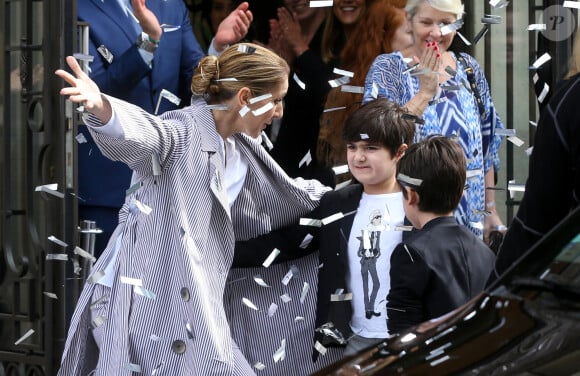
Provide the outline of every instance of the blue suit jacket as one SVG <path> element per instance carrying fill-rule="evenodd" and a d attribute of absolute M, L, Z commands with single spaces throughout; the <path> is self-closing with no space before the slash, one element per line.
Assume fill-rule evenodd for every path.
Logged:
<path fill-rule="evenodd" d="M 97 84 L 102 92 L 139 106 L 152 114 L 155 110 L 161 89 L 165 89 L 181 98 L 181 106 L 188 104 L 191 97 L 190 88 L 191 78 L 195 67 L 204 54 L 194 36 L 189 19 L 189 14 L 182 0 L 165 0 L 147 1 L 147 6 L 157 17 L 161 25 L 166 24 L 151 67 L 143 61 L 136 45 L 138 33 L 133 25 L 133 21 L 127 17 L 116 0 L 78 0 L 78 20 L 89 23 L 89 53 L 95 58 L 90 65 L 90 76 Z M 79 195 L 82 199 L 81 205 L 120 208 L 124 201 L 125 191 L 130 183 L 131 170 L 125 165 L 118 162 L 112 162 L 101 154 L 84 125 L 78 128 L 89 142 L 79 144 L 78 152 L 79 162 Z M 158 114 L 178 107 L 166 99 L 161 99 Z M 96 49 L 103 44 L 113 56 L 111 64 Z"/>

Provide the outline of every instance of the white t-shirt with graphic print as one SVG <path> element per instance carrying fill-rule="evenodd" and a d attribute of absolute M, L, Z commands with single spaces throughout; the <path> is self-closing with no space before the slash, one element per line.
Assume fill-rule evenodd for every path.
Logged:
<path fill-rule="evenodd" d="M 349 238 L 348 249 L 349 266 L 348 281 L 348 286 L 353 296 L 352 302 L 353 314 L 350 324 L 354 334 L 367 338 L 386 338 L 388 334 L 387 325 L 386 298 L 390 288 L 390 280 L 389 275 L 391 254 L 394 249 L 402 240 L 402 231 L 395 230 L 396 226 L 402 225 L 404 221 L 403 199 L 402 192 L 397 193 L 370 195 L 363 192 L 353 223 Z"/>

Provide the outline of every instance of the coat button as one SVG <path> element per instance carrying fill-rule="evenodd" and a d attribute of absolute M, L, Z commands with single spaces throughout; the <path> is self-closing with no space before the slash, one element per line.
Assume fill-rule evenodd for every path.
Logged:
<path fill-rule="evenodd" d="M 190 293 L 188 289 L 189 288 L 184 287 L 182 289 L 181 287 L 180 294 L 182 299 L 187 302 L 188 301 L 190 300 Z"/>
<path fill-rule="evenodd" d="M 186 345 L 184 341 L 180 340 L 174 340 L 171 346 L 172 351 L 176 353 L 177 354 L 182 354 L 184 353 L 186 349 Z"/>

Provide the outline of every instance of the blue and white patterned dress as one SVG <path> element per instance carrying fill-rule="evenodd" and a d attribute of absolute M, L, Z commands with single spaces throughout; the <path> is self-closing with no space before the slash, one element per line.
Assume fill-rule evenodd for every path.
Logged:
<path fill-rule="evenodd" d="M 455 213 L 457 221 L 465 225 L 478 236 L 482 237 L 483 210 L 485 210 L 485 188 L 484 175 L 493 166 L 498 170 L 499 164 L 498 149 L 502 139 L 494 133 L 496 128 L 504 128 L 492 102 L 488 83 L 483 72 L 475 59 L 467 54 L 461 54 L 474 73 L 474 78 L 484 106 L 485 112 L 481 118 L 475 97 L 467 87 L 469 83 L 465 68 L 451 51 L 450 53 L 456 61 L 456 76 L 443 83 L 434 98 L 434 104 L 427 107 L 423 114 L 424 124 L 418 126 L 414 141 L 419 141 L 435 133 L 456 138 L 464 150 L 467 161 L 467 188 Z M 384 97 L 401 105 L 406 104 L 419 90 L 420 85 L 418 78 L 404 72 L 408 67 L 399 51 L 394 53 L 379 55 L 372 64 L 366 78 L 363 103 L 370 101 L 377 97 Z M 459 85 L 460 89 L 449 90 L 445 88 Z"/>

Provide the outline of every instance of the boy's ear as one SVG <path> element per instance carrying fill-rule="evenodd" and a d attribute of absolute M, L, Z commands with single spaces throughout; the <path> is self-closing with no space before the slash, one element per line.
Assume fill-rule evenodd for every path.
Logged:
<path fill-rule="evenodd" d="M 404 143 L 402 144 L 401 144 L 397 151 L 395 156 L 397 160 L 401 158 L 405 153 L 406 149 L 407 151 L 408 145 Z"/>
<path fill-rule="evenodd" d="M 408 188 L 406 188 L 407 190 L 408 204 L 413 206 L 417 206 L 418 205 L 420 201 L 420 197 L 418 193 L 414 189 Z"/>

